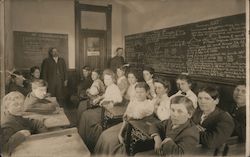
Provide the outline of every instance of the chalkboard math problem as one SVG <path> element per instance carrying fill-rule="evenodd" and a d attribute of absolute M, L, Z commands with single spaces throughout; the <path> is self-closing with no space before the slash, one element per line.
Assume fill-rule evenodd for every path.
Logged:
<path fill-rule="evenodd" d="M 223 17 L 184 25 L 141 33 L 125 36 L 125 49 L 127 62 L 138 65 L 139 64 L 150 66 L 154 68 L 156 72 L 170 74 L 179 74 L 186 71 L 191 76 L 232 82 L 236 80 L 244 80 L 246 77 L 246 57 L 245 14 L 239 14 L 237 15 Z"/>

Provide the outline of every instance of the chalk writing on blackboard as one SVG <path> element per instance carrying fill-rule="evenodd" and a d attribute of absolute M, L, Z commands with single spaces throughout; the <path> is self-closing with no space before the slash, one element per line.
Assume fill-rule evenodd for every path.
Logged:
<path fill-rule="evenodd" d="M 245 79 L 246 71 L 245 67 L 246 63 L 246 52 L 245 44 L 246 40 L 245 33 L 245 13 L 236 15 L 218 18 L 185 25 L 168 28 L 130 35 L 125 37 L 125 44 L 126 58 L 128 62 L 132 61 L 135 62 L 139 59 L 134 60 L 134 55 L 139 53 L 144 55 L 143 56 L 144 65 L 152 66 L 158 73 L 174 74 L 178 74 L 182 72 L 188 72 L 191 76 L 203 78 L 209 78 L 219 80 L 233 81 L 237 79 Z"/>

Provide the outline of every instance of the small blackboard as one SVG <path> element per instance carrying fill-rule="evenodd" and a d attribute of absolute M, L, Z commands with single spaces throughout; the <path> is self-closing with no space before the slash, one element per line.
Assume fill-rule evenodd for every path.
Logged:
<path fill-rule="evenodd" d="M 237 15 L 230 16 L 194 23 L 147 32 L 125 36 L 125 43 L 126 61 L 132 64 L 151 66 L 159 73 L 168 74 L 178 74 L 185 72 L 196 78 L 211 80 L 218 80 L 221 82 L 233 82 L 246 79 L 246 38 L 245 14 L 239 14 Z"/>
<path fill-rule="evenodd" d="M 36 32 L 32 32 L 14 31 L 14 64 L 16 69 L 28 69 L 32 67 L 33 66 L 40 66 L 44 58 L 48 57 L 48 52 L 49 48 L 54 47 L 56 47 L 59 51 L 59 55 L 64 58 L 67 66 L 68 64 L 68 35 L 66 34 L 43 33 Z"/>

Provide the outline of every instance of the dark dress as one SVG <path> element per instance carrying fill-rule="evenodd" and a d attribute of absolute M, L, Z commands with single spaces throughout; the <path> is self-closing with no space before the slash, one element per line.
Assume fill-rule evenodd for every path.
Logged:
<path fill-rule="evenodd" d="M 200 132 L 200 144 L 201 144 L 206 147 L 211 148 L 217 148 L 227 141 L 226 140 L 231 136 L 231 135 L 234 129 L 234 122 L 232 117 L 226 112 L 216 107 L 214 111 L 208 115 L 208 117 L 204 120 L 202 124 L 200 124 L 201 120 L 201 117 L 203 113 L 199 107 L 197 107 L 197 108 L 193 115 L 192 119 L 194 122 L 195 123 L 200 125 L 207 130 Z"/>
<path fill-rule="evenodd" d="M 115 70 L 119 67 L 120 67 L 125 64 L 124 58 L 121 56 L 116 56 L 112 58 L 111 57 L 110 63 L 110 67 L 109 65 L 110 69 L 111 69 L 115 72 L 117 71 Z"/>
<path fill-rule="evenodd" d="M 230 112 L 230 113 L 234 120 L 235 125 L 235 129 L 233 133 L 233 136 L 238 136 L 239 138 L 239 142 L 245 142 L 246 138 L 246 106 L 239 107 L 235 104 Z"/>
<path fill-rule="evenodd" d="M 52 95 L 50 96 L 56 97 L 60 104 L 64 98 L 64 81 L 67 80 L 67 70 L 65 62 L 63 58 L 59 57 L 57 63 L 56 63 L 52 56 L 49 57 L 43 60 L 41 68 L 41 78 L 48 82 L 48 92 Z"/>

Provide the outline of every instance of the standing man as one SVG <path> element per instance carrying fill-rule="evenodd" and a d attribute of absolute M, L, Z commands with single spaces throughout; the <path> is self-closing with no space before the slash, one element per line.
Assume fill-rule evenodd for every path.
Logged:
<path fill-rule="evenodd" d="M 120 67 L 125 64 L 125 61 L 123 55 L 123 48 L 120 47 L 116 49 L 116 56 L 115 56 L 112 58 L 111 58 L 109 66 L 109 68 L 113 70 L 113 72 L 117 73 L 116 72 L 116 69 Z"/>
<path fill-rule="evenodd" d="M 59 53 L 57 49 L 53 47 L 49 49 L 49 57 L 44 59 L 41 67 L 42 71 L 41 74 L 42 74 L 41 78 L 48 82 L 48 92 L 52 95 L 50 96 L 54 96 L 58 99 L 57 100 L 61 106 L 64 104 L 64 87 L 68 86 L 67 85 L 67 70 L 65 62 L 63 58 L 59 57 Z"/>

